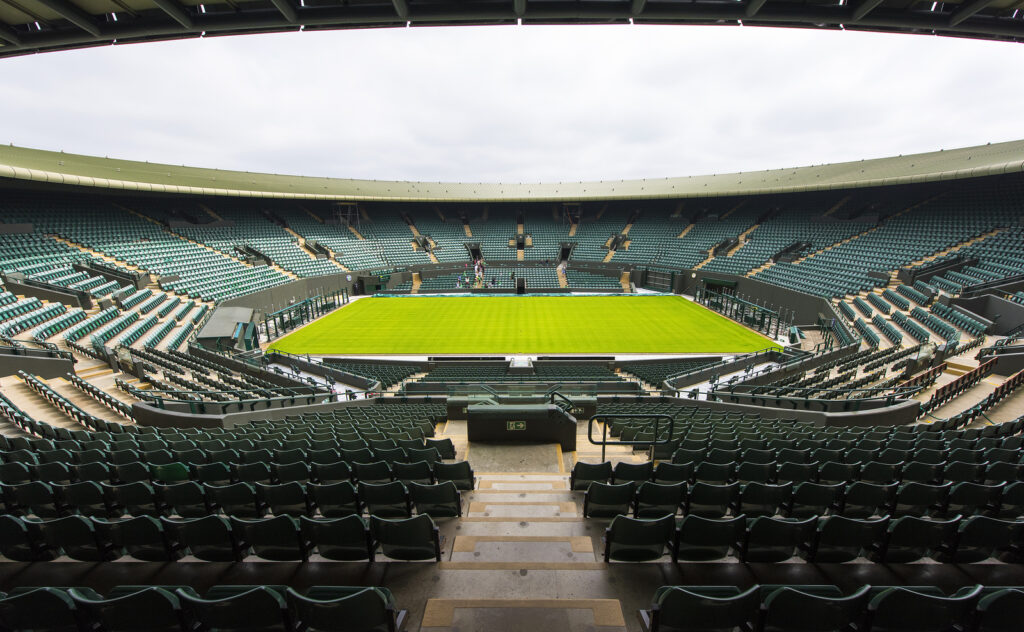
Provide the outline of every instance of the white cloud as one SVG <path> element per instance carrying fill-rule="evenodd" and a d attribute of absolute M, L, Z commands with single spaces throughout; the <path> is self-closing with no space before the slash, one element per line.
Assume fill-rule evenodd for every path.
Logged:
<path fill-rule="evenodd" d="M 549 181 L 721 173 L 913 153 L 1024 137 L 1018 114 L 1024 102 L 1024 82 L 1018 81 L 1024 46 L 934 37 L 755 28 L 659 26 L 543 27 L 531 26 L 362 30 L 216 38 L 101 48 L 0 60 L 0 142 L 79 153 L 230 169 L 379 179 Z"/>

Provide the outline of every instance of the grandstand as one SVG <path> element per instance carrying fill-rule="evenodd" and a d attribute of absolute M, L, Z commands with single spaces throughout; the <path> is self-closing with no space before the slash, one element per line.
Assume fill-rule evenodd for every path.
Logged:
<path fill-rule="evenodd" d="M 602 629 L 792 629 L 813 614 L 833 629 L 1012 629 L 1019 626 L 1024 569 L 1024 394 L 1024 141 L 847 164 L 653 181 L 511 185 L 368 182 L 249 174 L 167 166 L 159 178 L 143 164 L 0 146 L 0 488 L 5 509 L 0 517 L 0 627 L 15 629 Z M 722 349 L 689 353 L 445 353 L 441 339 L 422 340 L 424 354 L 373 353 L 379 332 L 411 336 L 416 328 L 392 315 L 335 334 L 367 345 L 365 353 L 321 354 L 270 350 L 289 332 L 314 331 L 367 295 L 410 296 L 371 301 L 447 301 L 465 311 L 478 302 L 558 295 L 637 304 L 649 299 L 570 296 L 572 294 L 682 294 L 689 307 L 765 342 L 746 354 Z M 656 340 L 665 333 L 622 319 L 619 332 Z M 484 258 L 486 284 L 465 283 L 476 253 Z M 552 328 L 569 341 L 582 334 L 581 318 Z"/>

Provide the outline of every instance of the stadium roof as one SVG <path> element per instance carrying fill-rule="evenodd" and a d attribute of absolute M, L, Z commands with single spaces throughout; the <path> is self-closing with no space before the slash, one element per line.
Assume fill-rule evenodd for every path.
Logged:
<path fill-rule="evenodd" d="M 454 25 L 651 23 L 656 24 L 744 25 L 882 31 L 1024 42 L 1024 0 L 949 0 L 942 2 L 903 0 L 666 0 L 263 0 L 0 0 L 0 56 L 114 44 L 238 34 L 357 28 Z"/>
<path fill-rule="evenodd" d="M 1024 140 L 957 149 L 860 161 L 729 174 L 589 182 L 505 183 L 415 182 L 341 179 L 228 171 L 103 158 L 0 145 L 0 179 L 12 184 L 17 180 L 152 193 L 357 201 L 434 202 L 584 201 L 593 200 L 710 197 L 793 192 L 907 184 L 1024 172 Z"/>

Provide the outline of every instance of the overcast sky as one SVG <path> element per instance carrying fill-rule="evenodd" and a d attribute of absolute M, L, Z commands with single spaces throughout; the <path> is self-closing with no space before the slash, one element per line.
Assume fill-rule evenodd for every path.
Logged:
<path fill-rule="evenodd" d="M 802 165 L 896 155 L 1024 138 L 1024 45 L 920 36 L 757 28 L 670 26 L 508 26 L 337 31 L 213 38 L 53 53 L 0 60 L 0 141 L 37 148 L 195 166 L 322 176 L 433 181 L 551 181 L 694 175 Z"/>

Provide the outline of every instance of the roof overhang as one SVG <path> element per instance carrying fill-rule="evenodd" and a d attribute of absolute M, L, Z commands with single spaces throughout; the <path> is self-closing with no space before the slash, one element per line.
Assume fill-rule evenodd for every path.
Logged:
<path fill-rule="evenodd" d="M 794 27 L 836 30 L 857 30 L 959 37 L 1017 42 L 1024 42 L 1024 0 L 949 0 L 942 2 L 909 2 L 905 0 L 810 0 L 804 3 L 787 0 L 369 0 L 111 0 L 22 0 L 0 2 L 0 57 L 105 45 L 229 35 L 319 30 L 421 26 L 548 24 L 675 24 Z"/>
<path fill-rule="evenodd" d="M 515 183 L 425 182 L 341 179 L 241 172 L 94 157 L 10 146 L 0 146 L 0 179 L 144 193 L 344 201 L 431 202 L 560 202 L 635 199 L 662 199 L 786 193 L 912 184 L 1019 173 L 1024 171 L 1024 140 L 894 157 L 740 173 L 640 179 L 581 182 Z"/>

